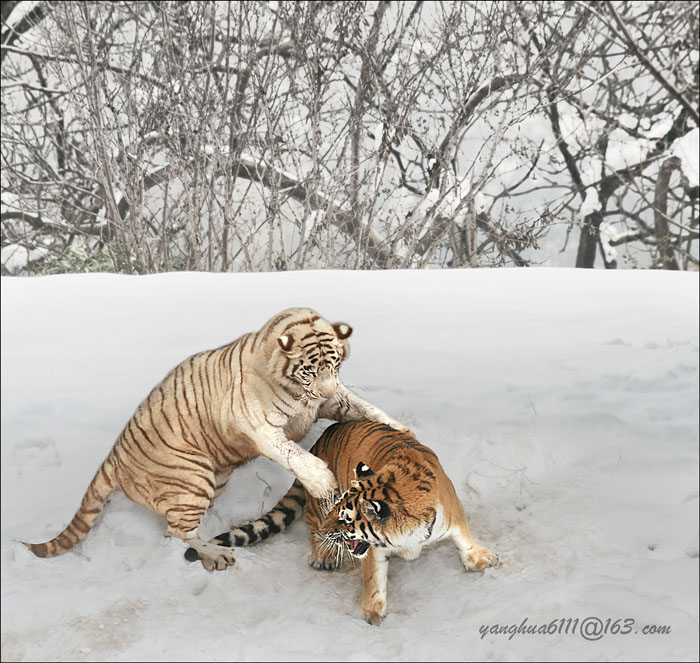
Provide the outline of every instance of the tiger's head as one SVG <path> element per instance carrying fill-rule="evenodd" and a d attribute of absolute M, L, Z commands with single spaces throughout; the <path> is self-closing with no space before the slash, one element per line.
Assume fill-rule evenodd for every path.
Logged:
<path fill-rule="evenodd" d="M 321 535 L 328 544 L 334 544 L 341 549 L 341 553 L 348 552 L 352 557 L 363 558 L 369 551 L 371 546 L 386 548 L 402 548 L 408 539 L 428 523 L 426 537 L 430 534 L 429 529 L 434 519 L 434 511 L 423 507 L 424 497 L 405 494 L 402 488 L 404 473 L 387 468 L 376 474 L 367 464 L 360 462 L 354 469 L 354 478 L 349 489 L 338 498 L 321 525 Z"/>
<path fill-rule="evenodd" d="M 269 337 L 275 339 L 272 352 L 275 363 L 279 362 L 283 379 L 301 391 L 301 396 L 310 399 L 328 399 L 334 395 L 338 386 L 338 373 L 341 363 L 350 355 L 350 347 L 347 340 L 352 333 L 352 326 L 342 322 L 330 323 L 311 309 L 288 309 L 267 324 L 271 327 Z"/>

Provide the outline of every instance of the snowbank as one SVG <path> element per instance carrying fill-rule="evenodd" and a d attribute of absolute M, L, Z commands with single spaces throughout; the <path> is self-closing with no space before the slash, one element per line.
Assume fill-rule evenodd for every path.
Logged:
<path fill-rule="evenodd" d="M 302 660 L 698 660 L 698 276 L 690 273 L 505 269 L 407 272 L 311 272 L 225 275 L 184 273 L 139 277 L 94 274 L 2 279 L 2 660 L 43 661 Z M 257 547 L 237 550 L 235 567 L 213 575 L 183 559 L 184 543 L 164 538 L 165 520 L 116 494 L 84 543 L 76 550 L 50 560 L 35 559 L 18 541 L 46 541 L 69 522 L 92 476 L 138 403 L 172 366 L 193 352 L 227 343 L 288 306 L 311 306 L 328 318 L 353 324 L 352 353 L 341 373 L 347 385 L 414 429 L 419 439 L 435 449 L 466 506 L 475 538 L 501 556 L 501 567 L 467 575 L 449 542 L 428 550 L 416 561 L 391 560 L 389 583 L 389 613 L 382 627 L 371 627 L 353 615 L 361 590 L 359 567 L 332 575 L 307 567 L 307 527 L 302 521 Z M 206 536 L 269 509 L 291 484 L 290 474 L 262 458 L 237 471 L 203 522 Z M 589 616 L 608 621 L 609 633 L 592 642 L 581 635 L 580 624 Z M 524 625 L 545 625 L 553 634 L 495 634 L 494 625 L 511 630 Z M 318 423 L 304 444 L 308 448 L 328 422 Z M 642 634 L 649 625 L 670 627 L 671 633 Z M 567 633 L 565 619 L 579 620 L 576 632 Z"/>

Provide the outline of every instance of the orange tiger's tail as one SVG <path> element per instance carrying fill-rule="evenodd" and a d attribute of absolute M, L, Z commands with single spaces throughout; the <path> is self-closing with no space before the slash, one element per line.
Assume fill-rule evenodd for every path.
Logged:
<path fill-rule="evenodd" d="M 270 511 L 254 521 L 234 528 L 217 536 L 208 542 L 227 547 L 236 547 L 252 545 L 286 529 L 303 511 L 306 501 L 305 490 L 297 478 L 288 491 Z M 193 548 L 188 548 L 185 553 L 185 558 L 189 561 L 196 561 L 199 557 L 198 552 Z"/>
<path fill-rule="evenodd" d="M 113 473 L 113 464 L 109 456 L 100 467 L 88 488 L 82 500 L 80 507 L 70 523 L 61 533 L 51 540 L 45 543 L 33 544 L 21 542 L 26 546 L 37 556 L 42 558 L 56 556 L 73 548 L 87 537 L 104 506 L 107 499 L 117 487 Z"/>

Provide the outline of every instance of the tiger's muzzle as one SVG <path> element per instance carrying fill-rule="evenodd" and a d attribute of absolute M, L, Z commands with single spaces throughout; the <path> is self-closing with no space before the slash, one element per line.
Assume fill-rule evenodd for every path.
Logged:
<path fill-rule="evenodd" d="M 323 531 L 324 538 L 329 542 L 340 548 L 346 549 L 353 557 L 360 559 L 366 555 L 372 545 L 368 542 L 361 539 L 350 539 L 342 531 L 336 530 Z"/>
<path fill-rule="evenodd" d="M 338 382 L 337 378 L 330 369 L 325 369 L 320 372 L 316 382 L 314 390 L 321 398 L 326 399 L 331 398 L 335 393 L 338 387 Z"/>
<path fill-rule="evenodd" d="M 363 558 L 370 548 L 370 544 L 363 540 L 349 540 L 345 542 L 349 550 L 350 554 L 357 558 Z"/>

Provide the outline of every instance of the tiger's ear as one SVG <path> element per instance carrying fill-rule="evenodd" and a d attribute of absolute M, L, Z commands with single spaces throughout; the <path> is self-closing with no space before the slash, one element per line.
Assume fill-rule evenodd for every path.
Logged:
<path fill-rule="evenodd" d="M 355 478 L 359 479 L 375 475 L 374 472 L 364 463 L 360 461 L 354 470 Z"/>
<path fill-rule="evenodd" d="M 283 351 L 288 352 L 292 349 L 294 342 L 294 337 L 290 334 L 283 334 L 277 338 L 279 344 Z"/>
<path fill-rule="evenodd" d="M 347 338 L 351 335 L 353 330 L 351 326 L 345 323 L 340 322 L 338 323 L 333 323 L 332 327 L 340 340 L 343 340 Z"/>

